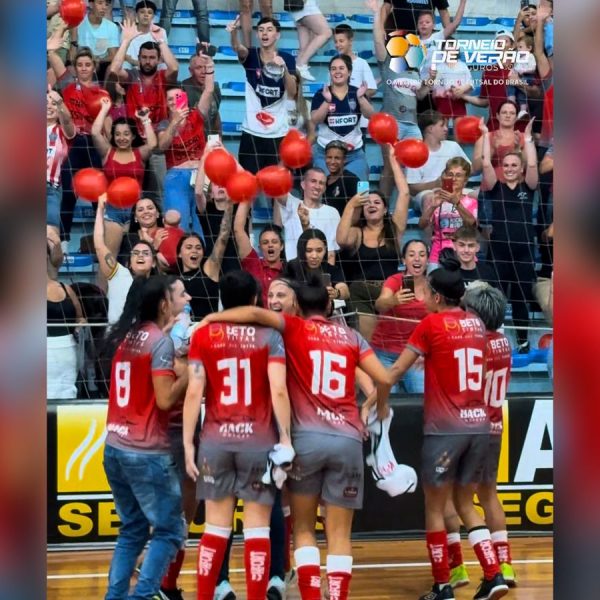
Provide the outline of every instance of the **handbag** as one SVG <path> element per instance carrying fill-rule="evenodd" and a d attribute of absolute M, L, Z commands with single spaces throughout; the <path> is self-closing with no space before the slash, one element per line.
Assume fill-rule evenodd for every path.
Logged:
<path fill-rule="evenodd" d="M 304 0 L 284 0 L 284 11 L 289 12 L 296 12 L 301 11 L 304 7 Z"/>

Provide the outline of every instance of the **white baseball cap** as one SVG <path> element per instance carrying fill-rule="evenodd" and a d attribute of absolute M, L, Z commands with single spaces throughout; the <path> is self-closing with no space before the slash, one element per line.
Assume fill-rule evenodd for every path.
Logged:
<path fill-rule="evenodd" d="M 506 29 L 503 29 L 496 32 L 495 39 L 497 39 L 500 37 L 507 37 L 512 40 L 510 41 L 515 41 L 512 31 L 510 31 Z"/>

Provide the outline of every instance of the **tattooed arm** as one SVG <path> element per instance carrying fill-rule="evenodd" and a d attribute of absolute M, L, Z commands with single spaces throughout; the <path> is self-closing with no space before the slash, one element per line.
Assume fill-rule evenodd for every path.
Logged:
<path fill-rule="evenodd" d="M 102 274 L 105 278 L 110 279 L 116 270 L 118 262 L 107 246 L 105 240 L 104 212 L 107 198 L 107 194 L 102 194 L 99 198 L 95 221 L 93 239 L 100 270 Z"/>
<path fill-rule="evenodd" d="M 204 366 L 199 362 L 191 362 L 188 367 L 188 384 L 183 407 L 183 439 L 185 458 L 186 471 L 191 479 L 195 481 L 199 474 L 195 459 L 194 435 L 200 414 L 203 394 L 205 389 L 206 377 Z"/>

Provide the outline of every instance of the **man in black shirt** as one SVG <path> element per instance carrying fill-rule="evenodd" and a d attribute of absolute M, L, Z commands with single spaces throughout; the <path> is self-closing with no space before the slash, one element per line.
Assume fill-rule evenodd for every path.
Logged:
<path fill-rule="evenodd" d="M 428 11 L 433 13 L 437 9 L 444 27 L 450 24 L 450 15 L 448 9 L 449 5 L 448 0 L 384 0 L 381 10 L 381 19 L 384 24 L 386 33 L 398 30 L 402 30 L 406 33 L 412 33 L 417 34 L 417 24 L 420 12 Z"/>
<path fill-rule="evenodd" d="M 475 259 L 480 249 L 480 245 L 478 239 L 478 231 L 474 227 L 462 226 L 454 233 L 453 240 L 453 246 L 456 255 L 461 264 L 461 273 L 466 286 L 472 281 L 479 280 L 486 282 L 495 287 L 500 288 L 498 279 L 495 269 L 484 261 Z"/>
<path fill-rule="evenodd" d="M 341 216 L 349 199 L 353 197 L 357 192 L 358 177 L 351 172 L 344 169 L 345 159 L 347 152 L 347 148 L 345 143 L 339 140 L 333 140 L 326 145 L 325 152 L 325 160 L 328 171 L 326 187 L 323 197 L 322 203 L 334 207 L 339 212 Z"/>

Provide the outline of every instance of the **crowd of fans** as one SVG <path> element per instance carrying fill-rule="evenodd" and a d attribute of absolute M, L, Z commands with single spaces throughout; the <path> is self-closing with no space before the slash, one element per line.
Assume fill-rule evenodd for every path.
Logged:
<path fill-rule="evenodd" d="M 48 334 L 49 398 L 71 398 L 94 389 L 102 396 L 107 374 L 77 375 L 83 363 L 75 338 L 85 320 L 116 323 L 134 280 L 162 271 L 180 276 L 189 295 L 193 321 L 219 308 L 218 283 L 222 273 L 241 268 L 256 276 L 265 301 L 271 281 L 280 276 L 298 280 L 320 271 L 339 312 L 371 342 L 385 365 L 394 361 L 423 312 L 424 275 L 453 254 L 460 260 L 464 281 L 483 279 L 502 289 L 512 304 L 513 324 L 517 326 L 517 352 L 527 353 L 530 313 L 541 299 L 534 296 L 552 273 L 553 14 L 551 0 L 520 9 L 513 31 L 503 30 L 495 34 L 506 50 L 517 48 L 528 61 L 491 65 L 476 75 L 455 52 L 437 69 L 427 57 L 420 69 L 403 70 L 385 48 L 393 32 L 415 33 L 430 51 L 459 31 L 467 0 L 461 0 L 453 19 L 446 0 L 431 1 L 443 24 L 435 32 L 435 12 L 418 9 L 396 11 L 396 0 L 367 0 L 366 9 L 373 15 L 373 51 L 379 67 L 375 70 L 353 50 L 354 30 L 345 22 L 330 29 L 315 1 L 285 2 L 296 23 L 299 42 L 298 58 L 278 49 L 281 29 L 269 0 L 260 1 L 262 16 L 251 32 L 252 1 L 240 0 L 240 15 L 226 27 L 245 76 L 244 115 L 237 159 L 250 173 L 279 162 L 278 145 L 292 126 L 306 135 L 313 146 L 313 164 L 295 172 L 294 192 L 273 200 L 273 221 L 254 232 L 250 204 L 233 205 L 224 189 L 206 178 L 203 161 L 210 150 L 223 146 L 219 62 L 211 45 L 206 1 L 193 0 L 199 40 L 186 77 L 168 44 L 176 1 L 164 0 L 158 25 L 156 3 L 145 0 L 125 9 L 121 23 L 113 23 L 110 0 L 89 0 L 89 13 L 79 27 L 69 28 L 59 16 L 59 2 L 48 0 L 47 187 Z M 139 180 L 143 195 L 131 210 L 114 207 L 103 196 L 97 204 L 92 244 L 98 265 L 98 282 L 79 297 L 74 288 L 58 282 L 58 273 L 72 233 L 75 203 L 73 176 L 86 166 L 102 169 L 109 181 L 125 174 Z M 367 118 L 381 109 L 397 119 L 400 139 L 421 138 L 429 149 L 429 160 L 420 168 L 403 168 L 388 145 L 380 145 L 382 170 L 378 188 L 356 193 L 371 171 L 365 148 Z M 454 119 L 467 113 L 468 105 L 489 109 L 478 140 L 470 150 L 449 139 Z M 331 38 L 338 53 L 329 61 L 329 78 L 310 100 L 305 99 L 303 82 L 315 80 L 309 61 Z M 406 391 L 422 391 L 422 372 L 417 364 L 403 383 Z M 406 234 L 410 208 L 418 215 L 419 243 Z M 477 96 L 474 81 L 482 76 Z"/>

